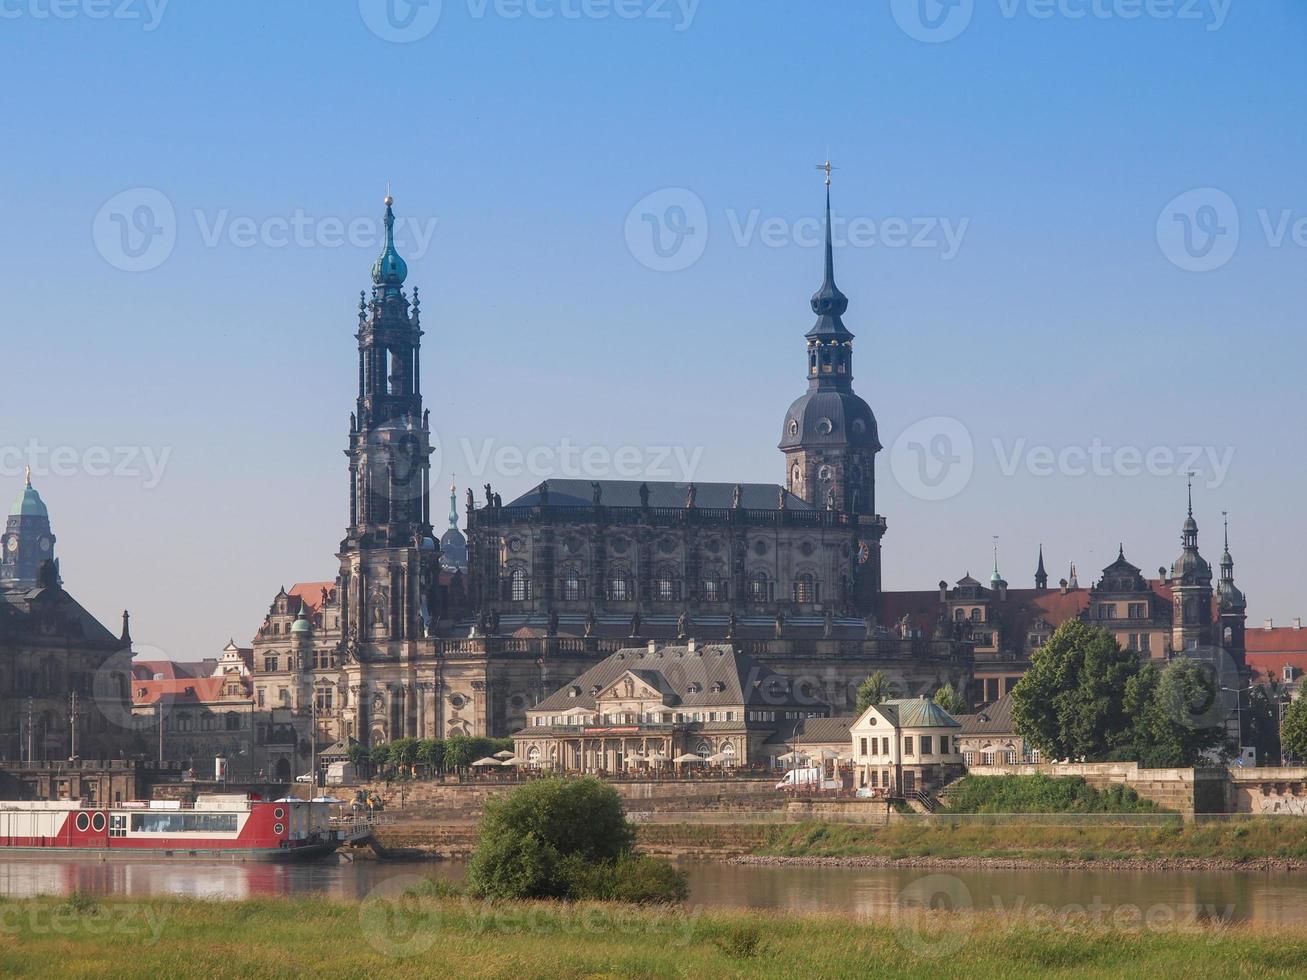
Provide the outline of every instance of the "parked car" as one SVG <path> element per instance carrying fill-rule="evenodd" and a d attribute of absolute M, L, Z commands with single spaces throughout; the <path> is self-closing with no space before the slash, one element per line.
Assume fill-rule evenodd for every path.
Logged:
<path fill-rule="evenodd" d="M 296 783 L 314 783 L 314 773 L 306 773 L 296 777 Z"/>

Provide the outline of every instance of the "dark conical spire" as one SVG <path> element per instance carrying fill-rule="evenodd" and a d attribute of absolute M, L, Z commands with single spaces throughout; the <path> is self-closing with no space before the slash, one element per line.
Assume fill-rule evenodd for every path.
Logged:
<path fill-rule="evenodd" d="M 1048 577 L 1045 567 L 1041 541 L 1038 553 L 1038 562 L 1035 577 L 1036 589 L 1043 589 L 1047 587 Z"/>
<path fill-rule="evenodd" d="M 833 233 L 831 211 L 830 173 L 833 169 L 829 161 L 820 168 L 826 171 L 825 235 L 824 250 L 824 279 L 822 285 L 811 299 L 811 308 L 818 317 L 817 322 L 809 332 L 808 337 L 820 336 L 828 338 L 849 339 L 853 336 L 842 323 L 841 317 L 848 310 L 849 300 L 839 289 L 835 282 L 833 256 Z"/>

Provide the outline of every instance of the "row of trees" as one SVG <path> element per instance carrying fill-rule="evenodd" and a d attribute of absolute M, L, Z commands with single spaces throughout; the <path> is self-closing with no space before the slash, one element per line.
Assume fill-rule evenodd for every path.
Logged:
<path fill-rule="evenodd" d="M 868 707 L 898 698 L 900 695 L 896 686 L 884 672 L 878 670 L 869 675 L 859 686 L 856 693 L 856 714 L 860 716 Z M 967 713 L 968 707 L 966 700 L 950 683 L 946 683 L 935 692 L 933 700 L 946 711 L 954 715 Z"/>
<path fill-rule="evenodd" d="M 1224 707 L 1216 681 L 1204 664 L 1180 656 L 1161 667 L 1141 659 L 1134 651 L 1123 649 L 1110 632 L 1072 619 L 1058 628 L 1047 644 L 1035 651 L 1030 667 L 1013 690 L 1013 718 L 1018 733 L 1048 758 L 1093 761 L 1133 761 L 1150 768 L 1192 766 L 1212 750 L 1228 751 Z"/>
<path fill-rule="evenodd" d="M 431 778 L 468 769 L 473 762 L 500 752 L 514 750 L 512 740 L 459 735 L 444 739 L 427 739 L 405 738 L 369 747 L 357 744 L 349 746 L 348 759 L 358 769 L 380 776 L 387 775 L 414 778 L 425 776 Z"/>

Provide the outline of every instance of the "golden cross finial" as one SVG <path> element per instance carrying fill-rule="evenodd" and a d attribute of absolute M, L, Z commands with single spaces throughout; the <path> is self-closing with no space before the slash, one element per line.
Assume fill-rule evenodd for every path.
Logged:
<path fill-rule="evenodd" d="M 25 466 L 25 481 L 26 487 L 31 488 L 31 470 L 30 465 Z"/>
<path fill-rule="evenodd" d="M 816 169 L 825 172 L 825 184 L 827 187 L 831 186 L 831 174 L 835 168 L 829 158 L 823 163 L 817 165 Z"/>

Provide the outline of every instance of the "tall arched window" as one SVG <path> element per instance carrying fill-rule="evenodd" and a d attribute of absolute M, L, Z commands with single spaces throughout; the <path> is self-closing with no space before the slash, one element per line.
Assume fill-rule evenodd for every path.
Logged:
<path fill-rule="evenodd" d="M 817 588 L 815 576 L 810 573 L 802 573 L 796 579 L 794 585 L 794 601 L 800 603 L 812 603 L 817 601 Z"/>
<path fill-rule="evenodd" d="M 581 580 L 577 570 L 574 566 L 570 566 L 565 569 L 562 581 L 562 598 L 566 601 L 580 601 L 583 597 Z"/>
<path fill-rule="evenodd" d="M 514 569 L 510 576 L 510 596 L 512 601 L 519 602 L 529 600 L 529 581 L 524 569 Z"/>
<path fill-rule="evenodd" d="M 679 599 L 680 588 L 675 569 L 671 565 L 663 564 L 657 569 L 653 585 L 653 592 L 655 601 L 669 602 Z"/>
<path fill-rule="evenodd" d="M 751 574 L 748 581 L 749 599 L 752 602 L 764 602 L 768 601 L 768 579 L 764 572 L 759 571 Z"/>
<path fill-rule="evenodd" d="M 606 586 L 607 598 L 614 601 L 628 601 L 633 598 L 633 583 L 628 569 L 623 566 L 618 565 L 610 568 L 607 578 Z"/>

